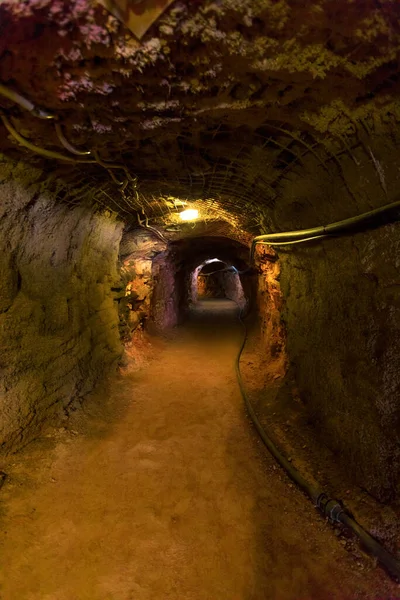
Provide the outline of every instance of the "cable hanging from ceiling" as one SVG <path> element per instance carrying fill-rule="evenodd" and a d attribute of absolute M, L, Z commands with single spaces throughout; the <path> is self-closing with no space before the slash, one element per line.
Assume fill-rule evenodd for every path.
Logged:
<path fill-rule="evenodd" d="M 137 178 L 132 176 L 126 166 L 121 163 L 110 163 L 101 159 L 97 149 L 89 150 L 81 150 L 75 147 L 65 136 L 58 116 L 51 112 L 36 105 L 18 92 L 1 83 L 0 84 L 0 95 L 13 102 L 36 117 L 45 120 L 53 121 L 56 134 L 62 146 L 74 156 L 66 155 L 56 151 L 50 150 L 34 144 L 21 135 L 12 124 L 4 110 L 0 110 L 0 117 L 4 125 L 13 138 L 20 144 L 39 155 L 49 158 L 71 163 L 80 164 L 98 164 L 107 170 L 112 179 L 120 188 L 123 193 L 131 182 L 136 188 Z M 112 171 L 116 169 L 124 171 L 124 178 L 121 182 Z"/>

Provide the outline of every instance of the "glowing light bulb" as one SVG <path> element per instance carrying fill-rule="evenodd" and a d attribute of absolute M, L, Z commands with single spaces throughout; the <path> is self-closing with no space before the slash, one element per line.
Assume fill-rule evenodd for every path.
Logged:
<path fill-rule="evenodd" d="M 184 221 L 188 221 L 197 219 L 199 214 L 198 210 L 194 209 L 188 209 L 179 213 L 180 219 Z"/>

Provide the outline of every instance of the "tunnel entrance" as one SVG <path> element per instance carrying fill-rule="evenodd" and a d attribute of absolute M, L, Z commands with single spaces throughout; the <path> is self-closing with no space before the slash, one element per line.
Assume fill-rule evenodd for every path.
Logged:
<path fill-rule="evenodd" d="M 194 304 L 206 300 L 224 300 L 230 300 L 236 303 L 242 309 L 246 304 L 246 299 L 240 277 L 239 271 L 231 264 L 218 258 L 212 258 L 204 261 L 196 267 L 191 275 L 191 302 Z"/>
<path fill-rule="evenodd" d="M 249 306 L 256 295 L 257 281 L 250 273 L 248 263 L 249 247 L 235 239 L 219 236 L 195 236 L 172 240 L 161 241 L 155 236 L 153 231 L 135 228 L 124 232 L 120 250 L 120 265 L 123 282 L 119 304 L 124 336 L 122 340 L 130 339 L 135 328 L 142 327 L 153 333 L 164 332 L 186 320 L 192 306 L 203 298 L 226 299 L 234 302 L 242 308 Z"/>
<path fill-rule="evenodd" d="M 218 259 L 210 259 L 194 271 L 197 272 L 197 277 L 195 277 L 195 284 L 197 295 L 197 299 L 216 298 L 222 299 L 227 297 L 226 292 L 224 277 L 227 267 L 226 263 L 223 262 Z"/>
<path fill-rule="evenodd" d="M 285 372 L 285 336 L 281 319 L 281 294 L 279 284 L 279 263 L 270 252 L 260 250 L 257 254 L 255 267 L 249 268 L 249 246 L 232 238 L 220 236 L 195 236 L 172 240 L 160 240 L 151 229 L 137 228 L 125 231 L 122 237 L 120 249 L 120 266 L 122 281 L 119 302 L 120 333 L 125 349 L 130 355 L 132 348 L 141 344 L 142 334 L 166 334 L 177 325 L 190 321 L 194 313 L 220 310 L 225 314 L 229 304 L 232 315 L 240 308 L 257 336 L 258 343 L 263 349 L 263 360 L 267 361 L 264 371 L 274 375 Z"/>

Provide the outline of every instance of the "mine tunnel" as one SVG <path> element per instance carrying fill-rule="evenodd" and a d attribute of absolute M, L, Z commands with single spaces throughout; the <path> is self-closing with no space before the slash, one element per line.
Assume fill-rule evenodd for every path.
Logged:
<path fill-rule="evenodd" d="M 389 600 L 399 596 L 400 560 L 400 424 L 399 93 L 400 3 L 394 1 L 298 0 L 4 0 L 0 1 L 0 596 L 2 600 Z"/>

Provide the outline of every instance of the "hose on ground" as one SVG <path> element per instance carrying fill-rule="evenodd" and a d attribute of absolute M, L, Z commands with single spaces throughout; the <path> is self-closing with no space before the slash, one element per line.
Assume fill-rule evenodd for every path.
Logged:
<path fill-rule="evenodd" d="M 240 368 L 240 360 L 247 341 L 248 333 L 243 317 L 243 310 L 239 307 L 238 317 L 243 329 L 244 335 L 235 362 L 235 368 L 239 387 L 248 413 L 260 437 L 268 450 L 286 472 L 292 481 L 303 490 L 322 514 L 333 523 L 340 523 L 355 533 L 367 551 L 378 559 L 379 563 L 387 570 L 389 574 L 397 580 L 400 580 L 400 561 L 390 553 L 355 521 L 345 510 L 339 501 L 329 498 L 319 487 L 315 486 L 305 479 L 302 475 L 284 456 L 269 436 L 263 427 L 250 401 L 244 386 Z"/>

